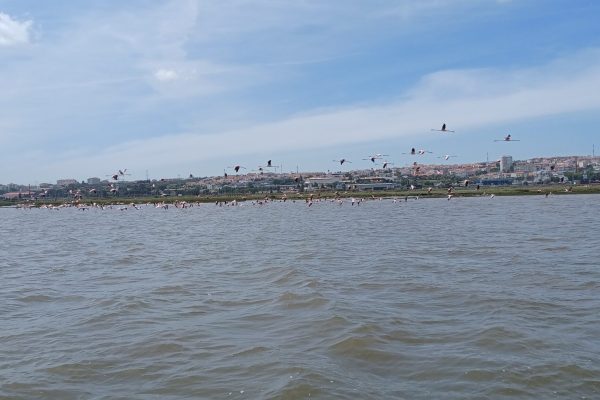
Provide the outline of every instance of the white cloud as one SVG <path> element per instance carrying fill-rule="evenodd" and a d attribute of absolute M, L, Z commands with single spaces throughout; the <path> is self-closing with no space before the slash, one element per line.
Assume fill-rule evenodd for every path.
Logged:
<path fill-rule="evenodd" d="M 429 128 L 438 128 L 444 121 L 461 136 L 475 135 L 478 129 L 492 125 L 509 125 L 515 121 L 586 110 L 600 110 L 600 51 L 590 51 L 535 68 L 509 71 L 489 70 L 466 70 L 444 71 L 426 76 L 403 100 L 380 106 L 348 108 L 318 112 L 242 129 L 205 135 L 187 133 L 121 143 L 94 156 L 71 159 L 49 164 L 49 170 L 85 170 L 92 176 L 99 165 L 121 165 L 126 159 L 130 170 L 141 171 L 148 169 L 166 171 L 180 170 L 189 165 L 208 164 L 216 160 L 218 165 L 225 165 L 233 159 L 259 153 L 300 152 L 313 149 L 384 140 L 409 140 L 420 135 L 432 135 Z M 218 174 L 220 166 L 213 169 L 212 174 Z"/>
<path fill-rule="evenodd" d="M 311 154 L 308 150 L 385 140 L 403 142 L 445 122 L 467 138 L 475 128 L 529 118 L 599 108 L 600 78 L 600 52 L 575 54 L 551 64 L 528 69 L 467 69 L 439 71 L 422 77 L 413 87 L 397 93 L 396 101 L 366 106 L 339 104 L 334 108 L 304 112 L 312 103 L 302 96 L 319 92 L 320 69 L 302 65 L 345 58 L 349 54 L 376 55 L 382 45 L 401 33 L 433 25 L 419 23 L 420 18 L 457 24 L 455 19 L 475 15 L 487 2 L 460 0 L 387 1 L 359 2 L 304 0 L 290 3 L 267 0 L 176 0 L 153 3 L 148 7 L 101 7 L 61 18 L 60 31 L 46 34 L 43 42 L 31 48 L 28 56 L 0 62 L 0 122 L 11 121 L 10 132 L 20 140 L 10 140 L 3 125 L 0 140 L 6 154 L 0 161 L 0 173 L 14 178 L 44 174 L 50 178 L 65 176 L 65 171 L 77 171 L 81 178 L 100 174 L 105 165 L 116 165 L 140 172 L 147 168 L 168 175 L 180 165 L 206 165 L 206 173 L 219 173 L 211 165 L 231 165 L 223 158 L 278 151 Z M 0 12 L 0 45 L 31 42 L 32 21 L 16 21 Z M 353 98 L 366 104 L 379 94 L 372 90 L 354 94 L 339 84 L 340 97 L 327 97 L 320 105 Z M 29 165 L 45 165 L 44 170 L 22 169 L 28 148 L 36 152 Z M 62 142 L 78 148 L 77 153 L 64 154 Z M 412 66 L 407 58 L 409 80 L 421 63 Z M 393 76 L 373 71 L 373 81 Z M 465 65 L 459 55 L 446 65 Z M 291 109 L 305 114 L 286 118 Z M 299 86 L 314 76 L 314 86 Z M 35 27 L 44 26 L 44 21 L 35 16 Z M 435 70 L 437 64 L 427 63 L 427 71 Z M 531 59 L 515 59 L 513 66 Z M 21 27 L 22 35 L 15 34 L 14 26 Z M 391 88 L 380 95 L 389 99 Z M 290 106 L 279 106 L 288 99 Z M 244 129 L 231 130 L 244 124 Z"/>
<path fill-rule="evenodd" d="M 154 74 L 155 78 L 159 80 L 164 82 L 173 81 L 177 79 L 179 77 L 176 71 L 169 69 L 158 69 Z"/>
<path fill-rule="evenodd" d="M 30 39 L 31 28 L 33 23 L 29 20 L 25 21 L 18 21 L 12 18 L 8 15 L 0 12 L 0 46 L 9 46 L 28 43 Z"/>

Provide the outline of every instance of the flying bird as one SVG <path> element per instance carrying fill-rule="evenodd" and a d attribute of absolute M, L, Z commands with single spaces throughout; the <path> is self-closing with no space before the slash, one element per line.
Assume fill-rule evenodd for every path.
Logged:
<path fill-rule="evenodd" d="M 493 141 L 497 142 L 504 141 L 506 142 L 513 141 L 519 141 L 521 140 L 512 139 L 512 138 L 511 134 L 509 134 L 502 139 L 497 139 Z"/>
<path fill-rule="evenodd" d="M 261 168 L 277 168 L 277 166 L 272 164 L 272 160 L 268 160 L 266 163 L 266 165 L 259 165 L 259 171 L 260 169 Z"/>
<path fill-rule="evenodd" d="M 447 132 L 456 132 L 453 130 L 448 130 L 445 123 L 444 123 L 441 128 L 442 129 L 431 129 L 432 131 Z"/>
<path fill-rule="evenodd" d="M 444 160 L 448 160 L 449 158 L 458 157 L 455 155 L 449 155 L 447 154 L 443 156 L 439 156 L 436 158 L 443 158 Z"/>
<path fill-rule="evenodd" d="M 413 165 L 413 171 L 415 175 L 419 173 L 420 171 L 420 166 L 418 166 L 417 162 L 414 162 Z"/>
<path fill-rule="evenodd" d="M 111 175 L 107 175 L 105 176 L 110 176 L 112 180 L 117 181 L 119 178 L 131 174 L 125 173 L 127 172 L 127 168 L 126 168 L 122 170 L 120 169 L 115 173 Z"/>
<path fill-rule="evenodd" d="M 387 156 L 389 155 L 378 153 L 371 155 L 367 158 L 362 159 L 365 160 L 371 160 L 374 164 L 376 160 Z"/>
<path fill-rule="evenodd" d="M 339 162 L 341 166 L 342 165 L 345 163 L 350 163 L 352 162 L 346 159 L 343 158 L 338 160 L 332 160 L 335 162 Z"/>
<path fill-rule="evenodd" d="M 239 165 L 234 165 L 236 166 L 230 166 L 227 168 L 233 168 L 236 173 L 238 173 L 240 169 L 245 169 L 247 168 Z"/>

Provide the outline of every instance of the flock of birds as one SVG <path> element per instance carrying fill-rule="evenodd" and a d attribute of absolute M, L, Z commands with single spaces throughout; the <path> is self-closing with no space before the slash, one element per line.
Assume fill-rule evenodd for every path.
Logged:
<path fill-rule="evenodd" d="M 130 175 L 125 168 L 106 176 L 111 178 L 108 189 L 109 193 L 116 194 L 118 191 L 117 182 L 124 179 L 124 177 Z M 382 169 L 385 169 L 395 164 L 386 160 L 389 154 L 375 153 L 361 160 L 371 161 L 374 165 L 381 161 Z M 268 160 L 264 165 L 259 165 L 257 169 L 253 171 L 261 174 L 266 170 L 271 169 L 275 169 L 279 166 L 273 164 L 272 160 Z M 424 149 L 417 149 L 413 147 L 410 151 L 402 154 L 411 155 L 422 156 L 426 154 L 431 154 L 434 152 Z M 438 129 L 431 129 L 431 131 L 446 133 L 453 133 L 456 131 L 448 129 L 445 123 Z M 227 167 L 227 169 L 232 170 L 237 174 L 243 169 L 248 169 L 244 166 L 237 164 Z M 72 197 L 77 200 L 81 200 L 83 197 L 81 190 L 72 191 L 68 191 Z M 507 134 L 504 138 L 493 140 L 496 142 L 505 142 L 520 141 L 512 138 L 511 134 Z M 341 166 L 347 163 L 353 163 L 346 158 L 331 160 L 337 163 Z M 445 160 L 457 157 L 457 155 L 449 154 L 445 154 L 436 157 Z M 416 160 L 413 164 L 413 171 L 416 176 L 420 171 L 420 167 Z M 451 187 L 448 192 L 448 200 L 454 197 Z M 157 204 L 157 208 L 168 208 L 167 204 Z M 96 194 L 97 190 L 93 188 L 88 191 L 90 195 Z M 224 177 L 226 178 L 230 175 L 224 169 Z M 361 203 L 353 199 L 352 205 Z M 41 194 L 41 197 L 46 197 L 47 191 Z M 306 200 L 312 206 L 312 198 Z M 467 179 L 463 186 L 468 186 L 469 182 Z M 183 203 L 182 207 L 186 208 L 189 204 Z M 294 181 L 298 182 L 300 178 L 296 177 Z M 431 193 L 431 188 L 429 188 L 427 193 Z M 416 189 L 411 184 L 411 189 Z M 189 178 L 194 178 L 191 174 Z M 283 201 L 287 200 L 284 197 Z"/>
<path fill-rule="evenodd" d="M 385 169 L 395 164 L 394 163 L 386 160 L 387 154 L 376 153 L 362 159 L 370 161 L 374 164 L 381 160 L 382 169 Z M 256 170 L 252 171 L 262 174 L 266 169 L 276 169 L 277 165 L 273 165 L 272 160 L 268 160 L 265 165 L 259 165 Z M 111 178 L 115 182 L 127 175 L 127 169 L 119 169 L 117 172 L 106 176 Z M 417 149 L 413 147 L 409 152 L 401 154 L 410 155 L 420 155 L 431 154 L 434 152 L 424 149 Z M 226 179 L 229 175 L 227 169 L 232 170 L 237 174 L 243 169 L 247 169 L 246 167 L 238 164 L 229 166 L 224 171 L 224 176 Z M 446 124 L 444 123 L 440 129 L 432 129 L 430 130 L 444 133 L 453 133 L 456 131 L 448 129 Z M 507 134 L 504 138 L 493 140 L 496 142 L 505 142 L 520 141 L 512 138 L 511 134 Z M 457 155 L 447 154 L 436 157 L 446 161 L 452 158 L 458 157 Z M 332 160 L 333 161 L 342 165 L 353 162 L 345 158 Z M 418 162 L 414 162 L 413 167 L 417 173 L 419 171 Z M 111 184 L 111 191 L 116 191 L 116 188 Z M 190 174 L 190 178 L 192 178 L 193 174 Z"/>
<path fill-rule="evenodd" d="M 376 153 L 362 159 L 370 161 L 374 164 L 381 160 L 382 169 L 385 169 L 395 164 L 394 163 L 386 160 L 385 158 L 390 156 L 386 154 Z M 410 155 L 420 155 L 431 154 L 434 152 L 424 149 L 417 149 L 413 147 L 409 152 L 401 154 Z M 266 165 L 259 165 L 257 170 L 253 171 L 262 174 L 267 169 L 276 168 L 278 167 L 272 164 L 272 160 L 268 160 Z M 446 124 L 444 123 L 440 129 L 431 129 L 431 131 L 446 133 L 453 133 L 456 131 L 448 129 Z M 511 134 L 507 134 L 504 138 L 493 140 L 496 142 L 505 142 L 520 141 L 512 138 Z M 349 159 L 345 158 L 331 160 L 341 166 L 345 164 L 353 163 Z M 242 169 L 247 169 L 246 167 L 239 165 L 227 166 L 228 169 L 232 170 L 237 174 Z M 445 154 L 437 157 L 446 161 L 452 158 L 458 157 L 457 155 L 449 154 Z M 417 174 L 420 169 L 417 162 L 413 162 L 413 168 Z M 224 172 L 224 176 L 226 179 L 229 175 L 225 169 Z M 112 176 L 114 180 L 120 175 L 116 174 Z"/>
<path fill-rule="evenodd" d="M 378 154 L 371 155 L 367 158 L 363 158 L 363 160 L 370 160 L 374 165 L 378 160 L 382 160 L 382 169 L 386 169 L 388 166 L 395 165 L 383 158 L 389 156 L 389 155 L 377 153 Z M 413 147 L 410 151 L 402 154 L 407 155 L 417 155 L 422 156 L 426 154 L 433 154 L 433 152 L 425 149 L 417 149 Z M 505 142 L 520 141 L 512 138 L 511 134 L 507 134 L 504 138 L 493 140 L 496 142 Z M 445 133 L 452 132 L 456 132 L 453 130 L 449 130 L 445 122 L 440 129 L 431 129 L 431 131 L 441 132 Z M 449 154 L 445 154 L 437 157 L 446 161 L 452 158 L 458 157 L 457 155 Z M 345 158 L 333 160 L 333 161 L 342 165 L 346 163 L 351 163 L 351 161 Z M 420 167 L 417 162 L 413 162 L 413 169 L 415 174 L 420 173 Z"/>

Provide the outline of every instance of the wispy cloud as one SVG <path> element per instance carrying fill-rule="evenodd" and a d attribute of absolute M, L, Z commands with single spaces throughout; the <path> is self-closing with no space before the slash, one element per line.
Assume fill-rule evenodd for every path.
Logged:
<path fill-rule="evenodd" d="M 572 9 L 561 5 L 541 6 L 535 2 L 515 2 L 509 7 L 496 0 L 351 1 L 195 0 L 136 1 L 108 7 L 97 1 L 84 11 L 64 1 L 59 9 L 49 3 L 28 11 L 29 2 L 15 2 L 8 14 L 0 14 L 0 127 L 0 181 L 34 176 L 60 177 L 75 171 L 78 179 L 110 172 L 114 165 L 137 172 L 147 169 L 171 175 L 180 168 L 199 168 L 207 174 L 218 173 L 235 158 L 275 152 L 301 152 L 307 160 L 315 150 L 379 141 L 391 144 L 414 139 L 445 122 L 458 131 L 455 139 L 471 137 L 484 127 L 563 113 L 598 109 L 600 55 L 598 50 L 580 51 L 581 47 L 593 46 L 598 28 L 591 16 L 599 8 L 592 3 Z M 537 21 L 522 20 L 523 11 L 539 11 Z M 539 33 L 551 25 L 556 36 Z M 36 45 L 16 46 L 34 41 Z"/>
<path fill-rule="evenodd" d="M 170 172 L 203 165 L 209 169 L 206 173 L 217 174 L 229 160 L 253 154 L 298 151 L 383 140 L 402 140 L 432 134 L 428 129 L 438 127 L 443 121 L 458 130 L 458 134 L 472 135 L 479 128 L 494 124 L 510 125 L 513 121 L 584 110 L 600 110 L 600 50 L 592 50 L 538 67 L 508 71 L 491 69 L 442 71 L 425 76 L 402 100 L 374 107 L 353 107 L 309 113 L 280 121 L 249 127 L 233 131 L 204 134 L 185 133 L 123 143 L 96 154 L 87 154 L 81 158 L 62 159 L 58 162 L 48 161 L 48 169 L 56 172 L 70 168 L 91 175 L 97 173 L 97 165 L 120 165 L 127 161 L 130 170 L 141 171 L 148 169 Z M 217 166 L 209 167 L 216 160 Z"/>
<path fill-rule="evenodd" d="M 0 46 L 11 46 L 28 43 L 30 40 L 31 30 L 33 23 L 31 20 L 19 21 L 4 13 L 0 13 Z"/>
<path fill-rule="evenodd" d="M 158 69 L 154 74 L 157 80 L 165 82 L 172 81 L 178 79 L 179 76 L 178 76 L 177 72 L 171 69 Z"/>

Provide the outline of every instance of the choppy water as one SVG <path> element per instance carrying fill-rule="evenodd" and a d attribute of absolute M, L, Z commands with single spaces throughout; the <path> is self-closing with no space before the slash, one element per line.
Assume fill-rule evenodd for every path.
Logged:
<path fill-rule="evenodd" d="M 213 204 L 184 209 L 100 210 L 0 210 L 0 399 L 499 399 L 600 398 L 600 196 L 579 196 L 428 199 L 401 201 L 370 201 L 358 206 L 332 203 L 274 203 L 263 206 L 217 207 Z"/>

